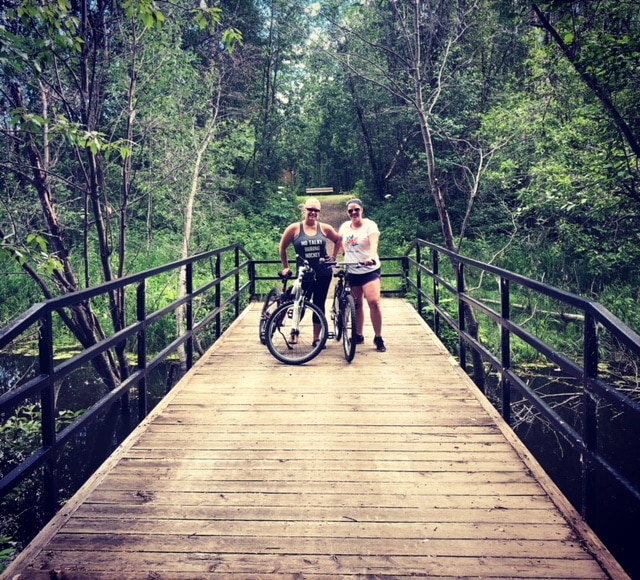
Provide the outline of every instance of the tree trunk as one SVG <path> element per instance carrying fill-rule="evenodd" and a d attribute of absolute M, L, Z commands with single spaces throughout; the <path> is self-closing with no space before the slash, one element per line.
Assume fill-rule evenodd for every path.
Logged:
<path fill-rule="evenodd" d="M 196 155 L 192 173 L 191 186 L 187 200 L 184 217 L 183 243 L 181 256 L 183 259 L 189 257 L 191 250 L 191 244 L 195 203 L 198 191 L 203 159 L 215 134 L 221 95 L 219 86 L 215 103 L 209 119 L 203 141 L 197 146 L 196 128 L 193 129 L 193 138 L 196 145 Z M 178 336 L 184 335 L 186 328 L 186 306 L 178 309 L 176 313 Z M 181 267 L 179 277 L 178 297 L 183 297 L 186 293 L 186 269 Z M 186 353 L 183 345 L 181 345 L 178 351 L 182 369 L 186 369 Z"/>

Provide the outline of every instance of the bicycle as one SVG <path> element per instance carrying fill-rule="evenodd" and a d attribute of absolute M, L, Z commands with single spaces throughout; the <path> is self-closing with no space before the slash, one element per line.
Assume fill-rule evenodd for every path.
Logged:
<path fill-rule="evenodd" d="M 273 287 L 268 293 L 262 308 L 259 323 L 259 337 L 262 344 L 266 344 L 266 328 L 269 319 L 276 310 L 281 304 L 292 300 L 291 289 L 286 287 L 291 276 L 283 276 L 281 272 L 278 275 L 282 282 L 282 287 Z"/>
<path fill-rule="evenodd" d="M 306 298 L 302 285 L 304 277 L 316 275 L 313 269 L 305 259 L 298 269 L 298 274 L 290 289 L 291 300 L 284 301 L 271 313 L 266 324 L 265 333 L 265 342 L 272 355 L 278 360 L 286 364 L 299 365 L 310 361 L 318 355 L 324 348 L 328 337 L 328 325 L 326 317 L 321 309 Z M 321 326 L 319 339 L 314 340 L 314 324 Z"/>
<path fill-rule="evenodd" d="M 349 267 L 356 267 L 359 265 L 346 263 L 339 263 L 334 266 L 334 275 L 337 279 L 331 309 L 331 319 L 333 326 L 333 331 L 334 338 L 338 341 L 342 339 L 344 355 L 347 362 L 351 362 L 355 357 L 357 341 L 356 322 L 356 310 L 355 301 L 348 283 L 348 277 L 347 275 Z"/>

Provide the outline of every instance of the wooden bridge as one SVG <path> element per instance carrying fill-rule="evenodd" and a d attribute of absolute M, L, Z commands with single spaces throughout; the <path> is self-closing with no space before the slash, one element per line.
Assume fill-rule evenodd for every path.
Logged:
<path fill-rule="evenodd" d="M 259 304 L 252 305 L 71 500 L 10 567 L 2 578 L 114 579 L 285 578 L 391 578 L 414 577 L 453 578 L 627 578 L 626 574 L 406 301 L 388 298 L 383 301 L 387 353 L 375 352 L 370 329 L 352 364 L 344 362 L 341 345 L 333 340 L 317 359 L 299 368 L 278 363 L 258 341 Z"/>

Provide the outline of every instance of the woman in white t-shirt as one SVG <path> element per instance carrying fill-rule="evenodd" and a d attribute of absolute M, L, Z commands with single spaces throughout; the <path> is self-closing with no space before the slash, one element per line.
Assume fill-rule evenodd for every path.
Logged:
<path fill-rule="evenodd" d="M 377 351 L 382 352 L 387 351 L 381 335 L 382 325 L 381 298 L 381 271 L 378 253 L 378 246 L 380 234 L 377 224 L 373 221 L 363 216 L 364 208 L 362 201 L 358 199 L 352 199 L 347 202 L 347 210 L 350 219 L 342 224 L 339 229 L 345 256 L 345 262 L 364 264 L 353 273 L 349 273 L 349 282 L 356 304 L 356 316 L 357 343 L 363 343 L 364 313 L 362 308 L 363 298 L 367 300 L 370 312 L 371 321 L 374 331 L 374 341 Z"/>

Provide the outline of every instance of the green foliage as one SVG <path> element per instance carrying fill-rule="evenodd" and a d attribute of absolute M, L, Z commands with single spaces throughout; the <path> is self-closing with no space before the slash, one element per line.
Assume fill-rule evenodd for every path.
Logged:
<path fill-rule="evenodd" d="M 0 475 L 4 476 L 33 454 L 41 444 L 41 410 L 39 405 L 25 405 L 16 410 L 15 414 L 0 425 Z M 19 537 L 24 524 L 21 519 L 29 516 L 34 505 L 39 505 L 41 500 L 41 489 L 33 480 L 27 479 L 2 500 L 11 503 L 12 509 L 3 510 L 0 519 L 0 572 L 11 561 L 20 548 L 20 543 L 14 539 Z M 59 413 L 56 422 L 56 428 L 59 432 L 81 415 L 83 411 L 76 411 L 64 410 Z"/>
<path fill-rule="evenodd" d="M 301 216 L 299 207 L 300 203 L 292 189 L 281 186 L 270 190 L 265 194 L 263 207 L 257 208 L 244 204 L 239 204 L 243 211 L 236 214 L 227 233 L 228 241 L 237 241 L 237 232 L 242 232 L 243 243 L 250 253 L 257 259 L 279 259 L 278 248 L 280 238 L 286 226 L 294 221 L 299 220 Z"/>
<path fill-rule="evenodd" d="M 128 18 L 140 20 L 146 28 L 152 29 L 153 28 L 162 25 L 166 19 L 165 15 L 158 9 L 155 0 L 124 0 L 122 5 Z"/>
<path fill-rule="evenodd" d="M 501 200 L 504 218 L 511 221 L 511 230 L 518 233 L 519 243 L 528 246 L 526 251 L 537 264 L 531 263 L 526 271 L 542 269 L 550 277 L 547 281 L 563 286 L 570 280 L 570 288 L 578 293 L 590 290 L 594 280 L 603 285 L 618 279 L 633 283 L 638 272 L 628 266 L 637 259 L 637 232 L 638 204 L 632 203 L 626 192 L 634 178 L 628 169 L 620 171 L 627 157 L 622 143 L 614 141 L 608 133 L 600 105 L 588 97 L 575 72 L 566 61 L 560 60 L 533 33 L 529 64 L 532 74 L 526 92 L 507 94 L 503 105 L 495 107 L 483 117 L 483 133 L 491 142 L 503 144 L 484 182 L 485 197 L 496 207 L 495 201 Z M 562 254 L 562 265 L 554 258 L 552 268 L 540 264 L 540 254 Z M 486 213 L 477 217 L 486 221 Z M 549 74 L 551 66 L 554 70 L 552 79 Z"/>
<path fill-rule="evenodd" d="M 0 536 L 0 573 L 2 573 L 15 557 L 18 552 L 15 540 L 14 542 L 10 536 L 2 535 L 4 536 Z"/>
<path fill-rule="evenodd" d="M 24 406 L 19 409 L 0 426 L 0 462 L 3 477 L 18 464 L 28 458 L 40 444 L 41 433 L 40 429 L 41 421 L 41 412 L 40 405 L 35 405 Z M 58 415 L 56 422 L 58 432 L 82 414 L 82 411 L 75 412 L 63 409 Z"/>
<path fill-rule="evenodd" d="M 22 248 L 17 245 L 9 243 L 6 239 L 0 240 L 0 262 L 5 261 L 15 261 L 20 267 L 29 262 L 34 263 L 49 275 L 53 274 L 56 270 L 60 270 L 62 265 L 55 255 L 48 253 L 48 243 L 43 235 L 32 233 L 27 236 L 25 245 Z"/>
<path fill-rule="evenodd" d="M 84 41 L 78 36 L 79 26 L 79 18 L 73 13 L 70 2 L 65 0 L 43 3 L 33 0 L 23 0 L 6 11 L 7 20 L 19 23 L 19 32 L 13 32 L 9 26 L 0 26 L 0 65 L 20 74 L 30 69 L 40 72 L 53 62 L 55 50 L 80 52 Z M 27 30 L 35 32 L 34 36 L 30 37 L 23 32 Z"/>

